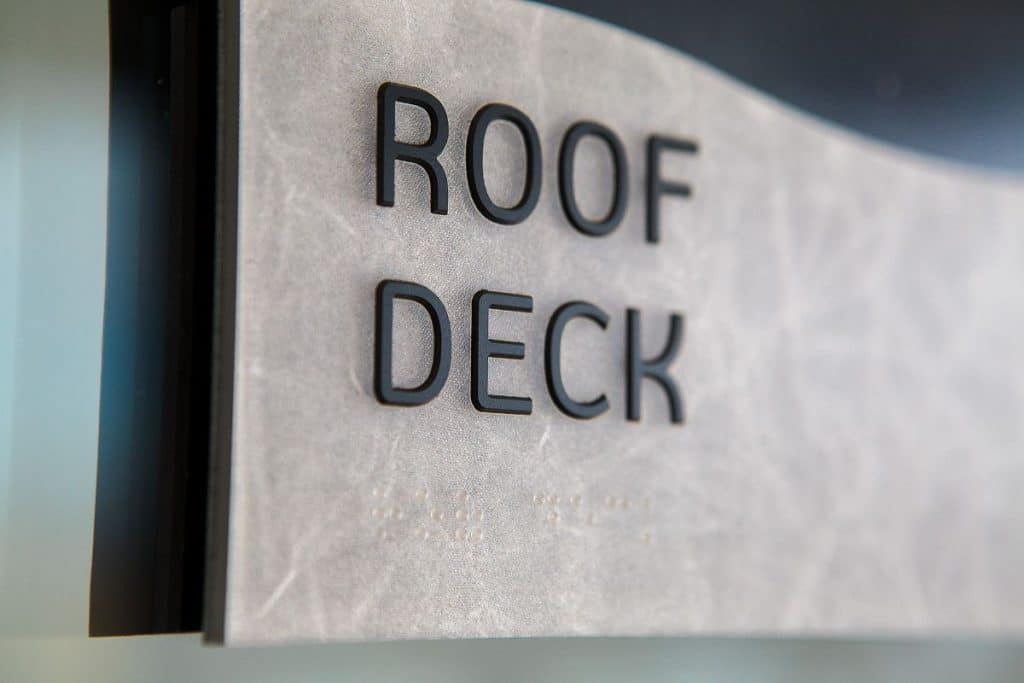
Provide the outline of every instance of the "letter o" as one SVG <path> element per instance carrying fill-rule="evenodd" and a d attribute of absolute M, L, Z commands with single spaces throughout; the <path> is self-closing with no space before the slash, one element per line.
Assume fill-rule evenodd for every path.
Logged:
<path fill-rule="evenodd" d="M 604 236 L 611 233 L 622 220 L 626 208 L 628 188 L 628 174 L 624 148 L 616 135 L 608 128 L 597 123 L 589 121 L 581 121 L 569 128 L 562 141 L 559 159 L 559 189 L 562 206 L 568 220 L 581 233 L 594 237 Z M 592 135 L 604 141 L 611 153 L 615 172 L 613 201 L 608 213 L 604 218 L 598 221 L 589 220 L 582 214 L 576 201 L 574 182 L 574 165 L 576 150 L 580 141 L 587 135 Z"/>
<path fill-rule="evenodd" d="M 470 125 L 467 144 L 467 166 L 469 186 L 472 198 L 479 211 L 490 220 L 505 225 L 514 225 L 522 222 L 531 214 L 539 198 L 541 186 L 541 148 L 538 134 L 531 120 L 522 112 L 510 106 L 502 104 L 488 104 L 477 112 Z M 502 119 L 514 125 L 522 136 L 526 150 L 526 174 L 524 191 L 518 203 L 510 208 L 499 206 L 492 201 L 486 189 L 483 166 L 483 147 L 488 125 Z"/>

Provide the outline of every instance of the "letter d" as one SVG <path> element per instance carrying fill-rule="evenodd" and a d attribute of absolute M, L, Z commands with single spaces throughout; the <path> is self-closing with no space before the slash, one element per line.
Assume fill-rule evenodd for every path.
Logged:
<path fill-rule="evenodd" d="M 394 280 L 383 280 L 378 286 L 376 292 L 376 306 L 374 388 L 377 399 L 384 404 L 407 406 L 423 405 L 436 397 L 443 387 L 449 374 L 451 358 L 451 337 L 449 317 L 441 301 L 430 289 L 414 283 Z M 395 298 L 413 301 L 423 306 L 430 316 L 433 330 L 433 358 L 430 373 L 422 385 L 409 389 L 393 386 L 392 368 L 394 302 Z"/>

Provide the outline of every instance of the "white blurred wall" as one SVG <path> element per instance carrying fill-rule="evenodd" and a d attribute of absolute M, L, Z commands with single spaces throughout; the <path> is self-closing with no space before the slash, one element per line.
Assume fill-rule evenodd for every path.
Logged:
<path fill-rule="evenodd" d="M 105 246 L 108 79 L 107 14 L 104 0 L 0 0 L 0 240 L 0 529 L 0 634 L 65 635 L 85 633 L 95 475 Z"/>

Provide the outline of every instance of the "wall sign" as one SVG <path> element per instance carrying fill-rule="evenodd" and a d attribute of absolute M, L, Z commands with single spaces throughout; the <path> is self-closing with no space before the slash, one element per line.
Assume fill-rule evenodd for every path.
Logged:
<path fill-rule="evenodd" d="M 219 413 L 207 618 L 209 639 L 226 643 L 583 634 L 973 632 L 1020 631 L 1024 623 L 1024 512 L 1019 493 L 1024 485 L 1024 186 L 907 155 L 802 116 L 673 51 L 606 26 L 544 7 L 515 3 L 245 0 L 226 12 L 226 71 L 224 136 Z"/>

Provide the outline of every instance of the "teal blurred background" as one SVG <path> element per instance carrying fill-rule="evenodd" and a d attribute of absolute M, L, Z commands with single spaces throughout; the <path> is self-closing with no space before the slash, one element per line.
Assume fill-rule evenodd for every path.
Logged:
<path fill-rule="evenodd" d="M 102 0 L 0 0 L 0 681 L 370 681 L 589 680 L 812 681 L 1024 681 L 1024 648 L 1020 643 L 960 640 L 894 641 L 740 638 L 530 640 L 397 643 L 224 650 L 203 647 L 197 635 L 96 639 L 86 638 L 95 485 L 106 238 L 108 91 L 107 4 Z"/>

